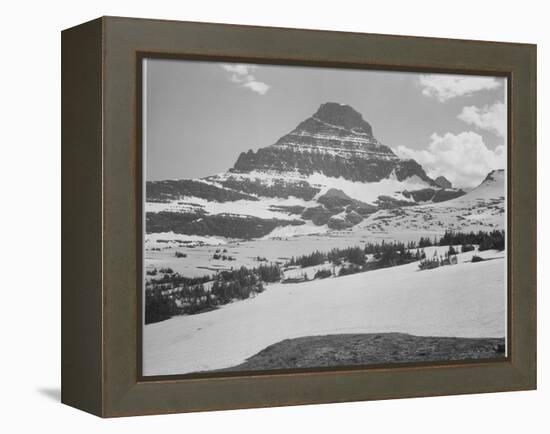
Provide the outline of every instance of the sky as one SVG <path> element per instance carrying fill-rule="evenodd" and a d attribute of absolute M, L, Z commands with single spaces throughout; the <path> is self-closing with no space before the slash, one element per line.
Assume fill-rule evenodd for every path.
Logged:
<path fill-rule="evenodd" d="M 302 121 L 314 114 L 321 104 L 330 101 L 349 105 L 362 114 L 365 120 L 371 124 L 375 137 L 402 158 L 412 158 L 419 162 L 431 177 L 445 176 L 457 187 L 472 187 L 478 185 L 492 169 L 505 168 L 506 150 L 506 78 L 331 68 L 244 64 L 164 59 L 145 59 L 144 64 L 144 133 L 146 152 L 146 180 L 197 178 L 225 171 L 232 167 L 240 153 L 268 146 L 292 130 Z"/>

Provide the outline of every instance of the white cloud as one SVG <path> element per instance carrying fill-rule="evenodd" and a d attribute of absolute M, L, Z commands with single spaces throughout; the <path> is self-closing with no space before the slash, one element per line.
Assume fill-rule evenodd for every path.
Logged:
<path fill-rule="evenodd" d="M 502 82 L 493 77 L 469 76 L 461 76 L 445 74 L 429 74 L 419 76 L 419 82 L 422 89 L 422 94 L 428 97 L 432 97 L 437 98 L 441 103 L 456 97 L 465 96 L 469 96 L 478 91 L 496 89 L 502 85 Z"/>
<path fill-rule="evenodd" d="M 248 74 L 250 70 L 254 69 L 254 65 L 236 64 L 224 64 L 223 63 L 222 68 L 229 72 L 231 72 L 240 75 L 246 75 Z"/>
<path fill-rule="evenodd" d="M 269 90 L 269 86 L 265 83 L 258 81 L 253 80 L 251 81 L 247 81 L 247 82 L 243 84 L 243 87 L 251 89 L 251 90 L 260 94 L 263 95 Z"/>
<path fill-rule="evenodd" d="M 458 119 L 462 120 L 467 123 L 472 124 L 481 129 L 491 131 L 495 133 L 501 137 L 505 137 L 506 133 L 506 121 L 507 117 L 505 104 L 499 101 L 492 105 L 481 108 L 474 106 L 468 106 L 463 108 L 462 112 L 458 115 Z"/>
<path fill-rule="evenodd" d="M 486 147 L 481 136 L 474 132 L 469 131 L 457 134 L 447 133 L 441 136 L 435 133 L 431 137 L 431 142 L 426 150 L 414 150 L 400 145 L 395 152 L 402 158 L 411 158 L 420 163 L 432 178 L 442 175 L 451 181 L 455 187 L 476 187 L 491 170 L 505 168 L 505 147 L 501 145 L 492 150 Z"/>
<path fill-rule="evenodd" d="M 223 69 L 231 74 L 229 80 L 263 96 L 269 89 L 271 87 L 267 84 L 256 79 L 252 72 L 256 69 L 256 65 L 236 64 L 222 64 L 221 66 Z"/>

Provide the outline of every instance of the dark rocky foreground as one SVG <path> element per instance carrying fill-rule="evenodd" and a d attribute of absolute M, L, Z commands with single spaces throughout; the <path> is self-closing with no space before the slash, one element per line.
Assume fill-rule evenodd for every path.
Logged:
<path fill-rule="evenodd" d="M 446 337 L 426 337 L 397 333 L 383 333 L 379 334 L 347 334 L 305 337 L 285 340 L 268 347 L 241 364 L 222 371 L 238 371 L 345 366 L 362 365 L 373 365 L 412 362 L 458 361 L 484 359 L 505 358 L 504 338 L 468 338 Z"/>

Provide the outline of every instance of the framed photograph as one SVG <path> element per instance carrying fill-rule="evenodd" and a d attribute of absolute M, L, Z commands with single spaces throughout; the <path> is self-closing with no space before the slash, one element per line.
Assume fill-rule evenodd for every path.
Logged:
<path fill-rule="evenodd" d="M 104 17 L 62 32 L 62 139 L 63 175 L 62 402 L 102 417 L 532 389 L 536 388 L 536 45 L 518 44 Z"/>

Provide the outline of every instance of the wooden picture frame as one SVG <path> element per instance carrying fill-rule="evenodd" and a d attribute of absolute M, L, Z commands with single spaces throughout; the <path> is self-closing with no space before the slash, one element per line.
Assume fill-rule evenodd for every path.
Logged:
<path fill-rule="evenodd" d="M 321 403 L 536 389 L 536 45 L 381 35 L 108 17 L 102 18 L 62 31 L 62 402 L 102 417 L 107 417 Z M 141 374 L 141 290 L 142 195 L 141 162 L 140 60 L 145 56 L 290 65 L 300 65 L 505 76 L 508 80 L 508 310 L 508 357 L 498 361 L 380 366 L 364 368 L 228 374 L 211 376 L 145 378 Z"/>

